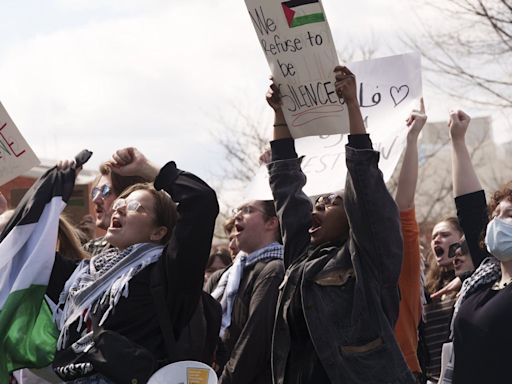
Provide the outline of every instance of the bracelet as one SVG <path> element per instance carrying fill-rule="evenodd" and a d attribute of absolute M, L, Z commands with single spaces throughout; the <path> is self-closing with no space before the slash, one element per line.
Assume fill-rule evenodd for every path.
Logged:
<path fill-rule="evenodd" d="M 272 126 L 277 127 L 287 127 L 287 124 L 286 123 L 282 123 L 280 124 L 275 124 Z"/>

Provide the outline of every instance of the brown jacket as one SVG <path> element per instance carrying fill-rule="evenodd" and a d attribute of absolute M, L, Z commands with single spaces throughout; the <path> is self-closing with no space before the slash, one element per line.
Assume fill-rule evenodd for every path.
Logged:
<path fill-rule="evenodd" d="M 234 301 L 230 328 L 226 330 L 223 339 L 229 358 L 219 379 L 219 384 L 268 384 L 272 382 L 271 373 L 271 350 L 272 332 L 279 288 L 284 276 L 284 265 L 282 260 L 273 259 L 261 261 L 247 267 L 244 272 L 237 295 Z M 204 289 L 210 293 L 215 287 L 214 281 L 209 281 Z M 218 281 L 221 274 L 211 275 Z"/>

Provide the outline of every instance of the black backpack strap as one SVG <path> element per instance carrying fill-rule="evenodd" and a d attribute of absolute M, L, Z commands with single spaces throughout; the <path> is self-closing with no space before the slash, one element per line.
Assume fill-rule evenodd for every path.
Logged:
<path fill-rule="evenodd" d="M 164 286 L 161 280 L 160 270 L 155 265 L 152 269 L 150 280 L 150 287 L 153 298 L 158 319 L 166 347 L 167 355 L 169 362 L 175 361 L 176 345 L 176 341 L 172 324 L 168 310 Z"/>

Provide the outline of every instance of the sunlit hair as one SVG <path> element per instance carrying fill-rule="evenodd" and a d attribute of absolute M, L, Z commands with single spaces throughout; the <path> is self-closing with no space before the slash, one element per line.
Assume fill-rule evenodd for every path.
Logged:
<path fill-rule="evenodd" d="M 427 263 L 426 282 L 426 289 L 431 294 L 441 289 L 453 279 L 455 275 L 452 267 L 443 267 L 439 266 L 430 246 L 426 259 Z M 435 224 L 447 223 L 451 226 L 452 230 L 459 232 L 458 240 L 464 235 L 463 231 L 457 218 L 452 216 L 451 217 L 447 217 Z"/>
<path fill-rule="evenodd" d="M 139 183 L 129 187 L 120 194 L 118 198 L 127 198 L 133 191 L 142 190 L 149 192 L 153 198 L 153 212 L 155 219 L 155 224 L 158 226 L 163 226 L 167 228 L 167 233 L 160 241 L 161 244 L 166 244 L 170 239 L 178 217 L 178 215 L 175 202 L 171 198 L 165 191 L 158 191 L 149 183 Z"/>
<path fill-rule="evenodd" d="M 111 181 L 112 185 L 111 185 L 113 193 L 118 196 L 126 189 L 131 186 L 140 183 L 145 183 L 153 181 L 140 176 L 125 176 L 112 172 L 111 168 L 107 162 L 105 162 L 100 165 L 99 169 L 102 176 L 110 176 Z"/>
<path fill-rule="evenodd" d="M 82 249 L 81 242 L 79 237 L 78 230 L 73 226 L 69 220 L 65 215 L 61 214 L 59 218 L 58 237 L 58 249 L 59 253 L 62 257 L 66 259 L 78 261 L 90 257 L 90 255 Z"/>
<path fill-rule="evenodd" d="M 447 217 L 437 223 L 437 224 L 445 222 L 449 224 L 452 228 L 454 230 L 460 233 L 460 237 L 462 237 L 463 233 L 464 235 L 463 230 L 457 218 L 458 217 L 450 216 L 451 217 Z"/>

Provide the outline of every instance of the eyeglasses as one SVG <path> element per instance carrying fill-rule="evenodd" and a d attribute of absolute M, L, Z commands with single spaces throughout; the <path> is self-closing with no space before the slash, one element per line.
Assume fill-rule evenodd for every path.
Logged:
<path fill-rule="evenodd" d="M 104 199 L 110 195 L 112 191 L 110 186 L 106 184 L 102 185 L 104 186 L 98 187 L 94 187 L 91 192 L 91 199 L 94 200 L 100 197 Z"/>
<path fill-rule="evenodd" d="M 123 198 L 120 198 L 116 200 L 112 206 L 112 209 L 115 211 L 119 209 L 125 208 L 129 212 L 135 212 L 140 208 L 144 209 L 140 203 L 138 201 L 134 200 L 127 201 L 127 200 Z"/>
<path fill-rule="evenodd" d="M 251 214 L 258 211 L 265 215 L 267 215 L 265 211 L 264 210 L 251 205 L 244 205 L 244 206 L 237 208 L 232 209 L 232 214 L 235 216 L 242 214 L 242 215 Z"/>
<path fill-rule="evenodd" d="M 466 240 L 463 240 L 463 241 L 451 244 L 449 247 L 448 253 L 448 257 L 451 258 L 455 257 L 457 250 L 461 249 L 460 250 L 461 254 L 465 255 L 469 254 L 469 249 Z"/>
<path fill-rule="evenodd" d="M 338 194 L 329 194 L 327 195 L 323 195 L 318 198 L 315 203 L 315 205 L 322 205 L 325 207 L 333 206 L 339 204 L 335 204 L 335 202 L 337 198 L 342 199 L 342 198 L 343 197 Z"/>

